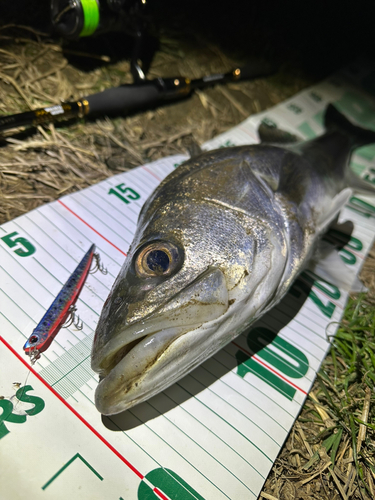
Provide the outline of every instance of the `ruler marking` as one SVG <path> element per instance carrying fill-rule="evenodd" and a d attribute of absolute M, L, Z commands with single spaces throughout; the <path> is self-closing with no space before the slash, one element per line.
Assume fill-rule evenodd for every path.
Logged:
<path fill-rule="evenodd" d="M 136 228 L 136 222 L 134 222 L 134 219 L 129 218 L 126 213 L 118 209 L 116 205 L 112 203 L 106 198 L 103 197 L 100 192 L 94 191 L 93 192 L 98 199 L 101 200 L 108 205 L 109 205 L 110 209 L 116 212 L 122 216 L 135 228 Z M 128 231 L 133 234 L 134 234 L 135 229 L 131 230 L 120 222 L 117 222 Z M 105 213 L 109 215 L 110 214 L 106 211 L 101 207 L 101 208 Z M 103 187 L 102 191 L 106 190 L 103 185 Z M 88 199 L 88 198 L 89 197 L 85 196 L 84 197 Z M 99 184 L 98 187 L 102 187 Z"/>
<path fill-rule="evenodd" d="M 192 441 L 199 448 L 208 455 L 224 469 L 246 488 L 250 492 L 255 495 L 255 493 L 240 479 L 229 469 L 214 456 L 210 453 L 202 446 L 184 431 L 178 427 L 175 423 L 163 414 L 161 414 L 166 420 L 182 434 L 186 436 L 188 440 Z M 153 408 L 160 414 L 156 407 L 148 401 L 148 404 Z M 170 447 L 176 451 L 169 443 L 166 444 Z"/>
<path fill-rule="evenodd" d="M 26 362 L 4 338 L 0 334 L 0 341 L 16 356 L 19 361 L 27 367 L 38 379 L 41 382 L 80 420 L 88 429 L 92 431 L 94 435 L 98 438 L 129 468 L 140 478 L 143 479 L 145 476 L 135 467 L 113 446 L 85 419 L 66 401 L 62 398 L 58 392 L 45 381 L 33 367 Z"/>
<path fill-rule="evenodd" d="M 59 203 L 73 215 L 94 232 L 108 243 L 126 257 L 128 255 L 120 249 L 114 244 L 104 236 L 95 229 L 77 214 L 72 210 L 64 203 L 60 200 L 57 200 L 58 204 Z"/>
<path fill-rule="evenodd" d="M 178 405 L 183 411 L 189 415 L 196 421 L 206 429 L 225 445 L 229 448 L 245 462 L 256 472 L 264 479 L 267 478 L 262 474 L 245 458 L 236 450 L 231 446 L 222 438 L 215 432 L 206 425 L 189 411 L 182 405 Z M 184 388 L 185 391 L 193 397 L 193 399 L 207 408 L 216 415 L 229 426 L 233 428 L 238 434 L 242 436 L 256 448 L 272 463 L 272 459 L 255 445 L 252 441 L 245 436 L 227 421 L 213 410 L 203 403 L 192 394 Z M 163 394 L 175 403 L 177 402 L 165 392 Z M 278 447 L 281 445 L 275 442 Z M 183 389 L 181 385 L 177 384 L 177 385 Z"/>
<path fill-rule="evenodd" d="M 250 439 L 235 427 L 222 416 L 215 411 L 206 404 L 201 400 L 197 398 L 194 394 L 191 393 L 181 385 L 179 383 L 175 383 L 180 387 L 197 401 L 213 413 L 222 420 L 230 427 L 233 429 L 247 441 L 252 445 L 272 463 L 272 459 L 262 450 Z M 236 408 L 232 405 L 226 401 L 217 394 L 211 390 L 212 394 L 213 394 L 233 408 L 239 413 L 252 423 L 259 428 L 259 426 Z M 194 415 L 188 412 L 195 420 L 196 418 Z M 279 447 L 281 445 L 275 441 L 271 438 Z M 257 471 L 261 476 L 265 478 L 259 471 Z M 249 465 L 254 469 L 254 465 L 250 464 Z M 182 405 L 180 406 L 186 411 L 187 411 Z M 175 403 L 177 402 L 168 396 Z M 201 421 L 200 423 L 206 427 Z M 260 430 L 264 433 L 263 429 Z M 216 433 L 214 434 L 219 437 Z M 165 392 L 163 393 L 167 396 Z M 239 453 L 236 451 L 237 455 Z M 248 463 L 246 459 L 244 460 Z"/>
<path fill-rule="evenodd" d="M 300 336 L 320 350 L 323 354 L 326 350 L 322 348 L 319 344 L 311 340 L 311 338 L 306 337 L 300 330 L 296 330 L 293 324 L 294 320 L 300 325 L 315 334 L 316 332 L 310 329 L 296 319 L 298 317 L 293 318 L 286 326 L 282 320 L 275 316 L 272 317 L 268 315 L 269 316 L 261 318 L 259 322 L 257 322 L 257 327 L 264 325 L 272 331 L 274 331 L 276 323 L 281 323 L 282 327 L 276 326 L 278 332 L 274 332 L 278 336 L 283 337 L 283 336 L 287 337 L 287 331 L 292 332 L 298 336 Z M 307 351 L 311 356 L 315 358 L 319 361 L 321 358 L 313 354 L 309 351 Z M 306 350 L 300 344 L 296 343 L 302 350 Z M 326 340 L 318 335 L 317 335 L 321 340 Z M 279 313 L 279 310 L 276 311 Z"/>
<path fill-rule="evenodd" d="M 230 406 L 237 412 L 241 414 L 245 418 L 249 421 L 262 432 L 268 436 L 274 443 L 280 446 L 280 444 L 275 441 L 271 435 L 270 435 L 263 429 L 253 420 L 218 394 L 209 387 L 207 388 L 210 392 Z M 247 440 L 251 442 L 256 448 L 268 458 L 269 458 L 255 443 L 245 436 Z M 254 404 L 262 413 L 267 415 L 269 414 Z M 228 421 L 223 418 L 225 417 L 221 417 L 229 426 L 233 427 Z M 198 382 L 200 382 L 199 379 L 195 378 L 192 374 L 189 375 Z M 248 403 L 253 404 L 251 401 L 246 398 L 244 398 Z M 276 420 L 272 419 L 277 424 L 283 429 L 283 427 L 279 424 L 278 424 Z M 206 406 L 200 399 L 197 400 Z M 184 390 L 190 394 L 188 390 L 184 388 Z M 236 430 L 241 434 L 241 431 Z M 221 379 L 217 379 L 218 382 Z M 201 367 L 206 369 L 203 366 Z M 216 414 L 212 409 L 212 411 Z"/>
<path fill-rule="evenodd" d="M 154 184 L 147 182 L 150 180 L 148 176 L 146 176 L 141 172 L 139 168 L 131 171 L 132 174 L 131 181 L 138 189 L 143 190 L 145 191 L 144 189 L 144 185 L 148 186 L 147 187 L 147 191 L 146 189 L 145 195 L 148 196 L 155 190 Z M 141 168 L 141 170 L 145 170 L 143 169 Z"/>
<path fill-rule="evenodd" d="M 62 215 L 59 211 L 55 209 L 53 204 L 48 205 L 41 208 L 47 208 L 51 209 L 54 213 L 54 217 L 61 219 L 64 223 L 70 226 L 75 231 L 79 234 L 81 238 L 85 238 L 89 245 L 93 241 L 79 231 L 78 228 Z M 112 261 L 113 264 L 121 268 L 121 264 L 120 264 L 102 248 L 100 250 L 101 254 L 105 255 L 108 259 Z M 49 218 L 43 214 L 42 214 L 45 218 L 61 232 L 58 226 L 53 222 L 51 218 Z M 73 243 L 78 246 L 75 241 L 70 238 L 67 233 L 63 233 L 67 238 L 67 239 Z"/>
<path fill-rule="evenodd" d="M 267 394 L 257 387 L 256 387 L 244 378 L 240 377 L 241 384 L 244 384 L 250 386 L 252 390 L 255 390 L 270 401 L 277 406 L 294 420 L 295 416 L 274 400 Z M 210 359 L 215 361 L 225 367 L 226 370 L 230 370 L 224 375 L 232 375 L 237 376 L 234 370 L 238 367 L 233 368 L 230 366 L 228 366 L 222 362 L 217 358 L 218 354 L 217 354 Z M 222 352 L 231 357 L 232 359 L 235 358 L 234 355 L 229 352 L 227 348 L 232 346 L 229 344 L 218 353 Z M 242 394 L 233 387 L 223 381 L 221 375 L 220 380 L 233 390 L 244 397 Z M 215 373 L 209 372 L 212 373 L 215 377 Z"/>
<path fill-rule="evenodd" d="M 297 389 L 305 395 L 307 396 L 307 392 L 298 386 L 282 375 L 266 363 L 262 361 L 259 357 L 254 354 L 252 354 L 241 346 L 236 343 L 236 342 L 232 341 L 232 345 L 233 344 L 260 364 L 279 377 L 292 386 Z"/>
<path fill-rule="evenodd" d="M 235 345 L 252 358 L 259 362 L 259 363 L 264 365 L 264 366 L 272 371 L 272 368 L 264 362 L 260 360 L 256 353 L 250 354 L 250 351 L 246 350 L 247 349 L 237 344 L 236 342 L 232 341 L 231 343 Z M 245 341 L 244 335 L 240 335 L 238 338 L 238 341 Z M 276 373 L 280 378 L 284 378 L 283 377 L 280 373 L 275 371 L 275 375 Z M 311 381 L 309 377 L 305 374 L 303 378 L 308 379 L 306 380 Z M 308 365 L 308 369 L 310 369 L 311 368 L 314 372 L 314 370 L 309 362 Z M 309 351 L 304 351 L 305 356 L 306 354 L 310 355 Z M 291 385 L 293 385 L 293 384 L 290 380 L 286 379 Z M 272 345 L 272 341 L 271 343 L 268 345 Z M 295 346 L 294 342 L 292 345 Z M 303 392 L 302 388 L 300 390 Z"/>
<path fill-rule="evenodd" d="M 30 222 L 38 228 L 46 237 L 64 253 L 74 262 L 74 268 L 80 263 L 80 258 L 77 259 L 71 256 L 71 254 L 67 251 L 52 238 L 34 221 L 30 220 Z M 69 277 L 72 273 L 71 269 L 66 268 L 61 262 L 61 261 L 54 257 L 51 252 L 42 249 L 49 257 L 52 260 L 60 266 L 64 270 L 68 273 Z M 52 272 L 50 271 L 33 255 L 32 258 L 49 274 L 53 277 L 59 282 L 63 285 L 66 282 L 62 282 L 56 278 Z M 13 253 L 10 253 L 15 261 L 27 272 L 35 279 L 33 275 L 22 265 Z M 98 277 L 91 274 L 92 278 L 100 283 L 106 290 L 110 290 Z M 30 232 L 21 226 L 19 226 L 24 233 L 31 237 Z M 101 297 L 91 290 L 91 292 L 104 302 L 105 299 L 102 299 Z M 76 246 L 85 253 L 85 249 L 83 249 L 77 245 Z M 114 274 L 109 276 L 115 278 Z M 37 280 L 40 284 L 42 283 L 38 280 Z M 63 237 L 65 235 L 62 233 Z M 43 284 L 43 288 L 45 288 Z"/>
<path fill-rule="evenodd" d="M 237 394 L 240 398 L 242 397 L 246 401 L 257 408 L 262 412 L 268 415 L 268 417 L 272 420 L 284 430 L 286 431 L 289 430 L 285 427 L 277 420 L 271 415 L 267 412 L 266 412 L 251 399 L 250 399 L 245 396 L 233 386 L 230 385 L 224 381 L 225 376 L 233 374 L 233 375 L 238 376 L 232 370 L 218 378 L 215 374 L 202 365 L 202 367 L 211 374 L 216 377 L 218 381 L 219 381 L 232 391 Z M 277 403 L 275 401 L 271 400 L 274 405 L 278 406 L 282 410 L 289 416 L 293 419 L 293 415 L 285 410 L 285 408 L 281 406 Z M 257 391 L 264 397 L 270 399 L 268 395 L 263 392 L 258 388 L 255 387 L 250 384 L 251 388 Z M 235 409 L 242 414 L 247 418 L 250 418 L 244 414 L 235 406 L 227 402 L 227 404 L 231 405 Z M 239 381 L 248 385 L 247 381 L 241 377 L 239 377 Z M 218 360 L 216 358 L 215 361 L 225 367 L 225 365 Z M 216 393 L 213 391 L 217 396 L 221 397 Z"/>
<path fill-rule="evenodd" d="M 153 487 L 153 489 L 154 493 L 158 495 L 163 500 L 170 500 L 170 498 L 163 494 L 161 490 L 160 491 L 157 487 Z"/>
<path fill-rule="evenodd" d="M 85 252 L 88 246 L 93 243 L 87 238 L 88 245 L 84 248 L 75 242 L 77 241 L 70 238 L 67 233 L 61 230 L 51 219 L 40 213 L 40 216 L 57 229 L 59 233 L 61 238 L 67 240 L 68 243 L 73 245 L 80 251 Z M 51 236 L 47 233 L 44 230 L 36 221 L 29 218 L 27 213 L 24 217 L 30 222 L 35 225 L 38 229 L 46 235 L 46 237 L 56 244 L 56 239 L 51 238 Z M 78 263 L 81 260 L 77 260 L 72 257 L 68 250 L 64 250 L 62 245 L 58 244 L 59 249 L 65 252 L 70 257 Z M 117 266 L 121 267 L 116 261 L 103 251 L 100 248 L 100 252 L 113 262 Z M 54 211 L 54 216 L 59 216 L 64 222 L 68 222 L 61 215 Z M 48 254 L 52 259 L 57 260 L 48 252 L 43 248 L 42 250 Z M 99 281 L 95 275 L 94 278 L 98 281 L 104 286 L 106 286 L 100 279 Z M 108 273 L 114 280 L 116 276 L 109 272 Z M 28 230 L 21 229 L 26 232 Z"/>
<path fill-rule="evenodd" d="M 226 497 L 230 500 L 230 497 L 215 484 L 204 474 L 188 460 L 175 449 L 170 445 L 157 433 L 143 421 L 130 409 L 129 413 L 143 425 L 153 434 L 161 441 L 171 450 L 175 453 L 190 466 L 210 483 L 214 488 L 218 490 Z M 130 439 L 130 440 L 156 463 L 159 467 L 164 468 L 159 461 L 138 444 L 136 440 L 132 438 L 130 434 L 128 434 L 122 429 L 118 425 L 114 420 L 110 418 L 112 424 L 118 428 L 122 432 L 125 437 Z M 83 392 L 80 389 L 79 391 L 94 407 L 94 402 Z M 170 475 L 167 469 L 166 472 Z"/>
<path fill-rule="evenodd" d="M 145 166 L 140 167 L 142 168 L 159 181 L 159 183 L 164 179 L 159 178 L 154 172 Z"/>
<path fill-rule="evenodd" d="M 306 341 L 317 348 L 323 356 L 327 349 L 323 349 L 321 346 L 314 342 L 299 331 L 289 324 L 286 326 L 278 331 L 277 336 L 281 338 L 286 338 L 290 341 L 288 334 L 294 334 L 302 337 Z M 306 351 L 305 354 L 307 353 L 318 361 L 320 361 L 321 358 L 309 351 L 303 346 L 295 341 L 293 335 L 292 335 L 293 339 L 293 345 L 297 346 L 302 351 Z M 269 318 L 265 318 L 265 320 L 260 320 L 259 326 L 265 326 L 272 329 L 273 324 L 269 320 Z"/>
<path fill-rule="evenodd" d="M 115 233 L 117 237 L 123 241 L 128 247 L 132 242 L 119 235 L 118 231 L 114 228 L 108 225 L 108 223 L 103 221 L 99 215 L 107 214 L 107 212 L 93 203 L 91 200 L 80 193 L 77 193 L 72 201 L 82 209 L 85 211 L 89 212 L 90 216 L 91 216 L 97 221 L 104 226 L 109 229 L 110 232 Z M 88 200 L 88 202 L 95 206 L 99 210 L 99 214 L 92 211 L 84 205 L 79 201 L 80 196 L 82 196 Z M 120 225 L 124 229 L 126 229 L 126 231 L 130 232 L 126 227 L 116 220 L 115 222 Z"/>

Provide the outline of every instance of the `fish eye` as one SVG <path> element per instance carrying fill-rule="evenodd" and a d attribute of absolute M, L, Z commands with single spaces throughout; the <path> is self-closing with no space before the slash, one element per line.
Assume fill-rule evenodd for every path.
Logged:
<path fill-rule="evenodd" d="M 29 340 L 30 345 L 31 344 L 35 344 L 39 341 L 39 337 L 38 336 L 34 334 L 34 335 L 31 336 Z"/>
<path fill-rule="evenodd" d="M 173 244 L 165 242 L 153 242 L 141 248 L 139 252 L 136 254 L 135 261 L 135 269 L 137 274 L 141 277 L 169 276 L 176 268 L 180 262 L 178 248 Z"/>
<path fill-rule="evenodd" d="M 146 262 L 148 269 L 158 274 L 163 274 L 168 271 L 170 264 L 170 260 L 168 255 L 165 251 L 161 250 L 151 250 L 147 255 Z"/>

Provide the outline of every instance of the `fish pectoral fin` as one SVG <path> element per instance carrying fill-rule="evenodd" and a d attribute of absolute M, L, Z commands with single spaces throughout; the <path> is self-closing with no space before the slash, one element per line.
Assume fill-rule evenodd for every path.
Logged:
<path fill-rule="evenodd" d="M 345 188 L 335 196 L 332 200 L 331 206 L 328 211 L 323 214 L 317 222 L 317 232 L 320 233 L 324 232 L 328 227 L 335 219 L 338 215 L 340 211 L 348 201 L 352 194 L 352 188 Z"/>
<path fill-rule="evenodd" d="M 278 188 L 279 183 L 277 179 L 273 177 L 266 172 L 260 171 L 252 167 L 248 161 L 242 160 L 240 164 L 240 170 L 243 176 L 244 180 L 243 185 L 246 190 L 242 194 L 241 198 L 246 194 L 247 194 L 249 190 L 253 188 L 254 180 L 257 181 L 258 186 L 271 198 L 273 198 L 275 192 Z"/>
<path fill-rule="evenodd" d="M 295 135 L 283 130 L 273 126 L 268 125 L 262 121 L 258 128 L 258 135 L 261 143 L 282 144 L 290 144 L 303 141 L 303 139 L 298 137 Z"/>
<path fill-rule="evenodd" d="M 359 193 L 368 194 L 372 194 L 372 196 L 375 192 L 375 186 L 369 182 L 363 179 L 357 175 L 351 170 L 348 170 L 346 173 L 347 182 L 353 189 L 355 191 Z"/>
<path fill-rule="evenodd" d="M 320 278 L 337 286 L 340 290 L 350 292 L 362 292 L 366 290 L 365 287 L 356 275 L 356 270 L 346 267 L 337 250 L 331 245 L 331 251 L 328 253 L 328 247 L 325 247 L 325 254 L 323 258 L 321 253 L 318 261 L 312 260 L 307 268 Z"/>

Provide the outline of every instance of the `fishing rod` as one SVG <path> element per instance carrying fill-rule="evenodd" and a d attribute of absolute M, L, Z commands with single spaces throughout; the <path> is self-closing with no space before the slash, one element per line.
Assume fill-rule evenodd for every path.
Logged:
<path fill-rule="evenodd" d="M 84 97 L 77 101 L 65 102 L 31 111 L 5 116 L 0 116 L 0 132 L 24 126 L 36 126 L 76 118 L 90 117 L 94 115 L 117 114 L 155 106 L 164 102 L 186 97 L 197 89 L 203 89 L 214 85 L 251 79 L 269 75 L 275 71 L 274 67 L 267 63 L 259 62 L 243 67 L 238 67 L 226 74 L 214 74 L 192 80 L 183 77 L 165 78 L 158 78 L 151 80 L 139 80 L 133 84 L 126 84 Z"/>

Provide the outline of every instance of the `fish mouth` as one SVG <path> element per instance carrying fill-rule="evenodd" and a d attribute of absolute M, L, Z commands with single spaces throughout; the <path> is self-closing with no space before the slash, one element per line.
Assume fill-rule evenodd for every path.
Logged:
<path fill-rule="evenodd" d="M 121 347 L 106 358 L 103 359 L 100 365 L 100 372 L 101 379 L 105 378 L 125 357 L 134 347 L 145 339 L 148 335 L 145 335 Z"/>
<path fill-rule="evenodd" d="M 194 329 L 200 325 L 193 325 L 189 328 L 172 328 L 157 331 L 150 335 L 145 336 L 119 349 L 111 358 L 110 362 L 106 361 L 107 372 L 101 374 L 101 378 L 95 394 L 95 404 L 100 413 L 107 415 L 115 414 L 125 410 L 161 391 L 160 382 L 145 383 L 150 376 L 150 372 L 155 370 L 159 359 L 167 355 L 168 350 L 179 337 Z M 152 345 L 152 349 L 146 349 L 148 345 Z M 150 386 L 146 389 L 145 385 Z"/>
<path fill-rule="evenodd" d="M 164 339 L 163 347 L 166 349 L 169 337 L 175 339 L 196 325 L 187 325 L 179 328 L 175 326 L 170 328 L 164 327 L 157 327 L 157 324 L 162 323 L 163 318 L 160 319 L 153 324 L 148 325 L 135 323 L 132 328 L 127 328 L 118 334 L 120 338 L 115 341 L 110 342 L 104 352 L 99 364 L 92 363 L 92 368 L 99 373 L 102 380 L 105 378 L 128 356 L 138 345 L 142 343 L 138 350 L 145 349 L 150 345 L 156 341 L 155 336 L 163 334 Z M 144 330 L 151 330 L 148 334 L 144 334 Z M 138 337 L 131 341 L 132 335 Z M 158 338 L 159 344 L 162 339 Z M 149 322 L 152 322 L 152 318 L 150 318 Z M 131 353 L 134 357 L 135 352 Z"/>
<path fill-rule="evenodd" d="M 204 324 L 210 323 L 221 317 L 228 310 L 228 293 L 223 273 L 218 268 L 212 268 L 204 272 L 197 279 L 159 309 L 146 318 L 117 331 L 115 336 L 99 349 L 93 346 L 92 361 L 92 368 L 100 374 L 101 379 L 96 390 L 95 399 L 96 408 L 103 414 L 108 415 L 119 413 L 145 400 L 169 386 L 181 377 L 181 373 L 187 372 L 195 366 L 194 360 L 200 353 L 188 352 L 192 344 L 190 337 L 194 338 L 194 332 Z M 184 366 L 178 361 L 184 358 Z M 100 331 L 96 334 L 100 336 Z"/>

